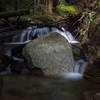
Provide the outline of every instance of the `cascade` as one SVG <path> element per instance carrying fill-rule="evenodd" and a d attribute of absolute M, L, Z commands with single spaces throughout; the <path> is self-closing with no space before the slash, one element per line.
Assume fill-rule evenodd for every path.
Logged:
<path fill-rule="evenodd" d="M 77 61 L 76 60 L 74 71 L 75 73 L 79 73 L 83 74 L 85 70 L 87 65 L 88 65 L 88 62 L 87 62 L 82 59 L 81 59 Z"/>
<path fill-rule="evenodd" d="M 31 26 L 24 30 L 23 31 L 21 34 L 18 34 L 12 37 L 12 40 L 9 42 L 5 42 L 4 44 L 6 48 L 5 49 L 5 55 L 12 58 L 15 62 L 19 62 L 22 63 L 24 62 L 24 59 L 21 57 L 22 58 L 18 57 L 12 53 L 12 50 L 17 47 L 20 48 L 18 47 L 22 47 L 32 41 L 32 38 L 36 37 L 35 36 L 39 37 L 48 33 L 49 32 L 56 32 L 61 35 L 65 37 L 68 42 L 72 44 L 80 43 L 80 42 L 74 39 L 74 38 L 69 31 L 65 30 L 62 26 L 61 30 L 55 27 L 45 27 L 39 28 L 36 26 Z M 77 73 L 81 73 L 81 74 L 83 73 L 85 68 L 86 68 L 87 64 L 88 63 L 83 60 L 80 60 L 76 62 L 74 72 Z M 0 73 L 1 75 L 10 73 L 12 71 L 8 70 L 10 69 L 12 65 L 10 63 L 8 67 L 7 67 L 6 71 L 5 71 L 1 73 Z M 22 67 L 23 67 L 22 72 L 23 73 L 25 72 L 29 73 L 29 72 L 25 66 L 24 65 L 23 63 Z M 16 52 L 19 53 L 19 52 L 20 51 Z"/>

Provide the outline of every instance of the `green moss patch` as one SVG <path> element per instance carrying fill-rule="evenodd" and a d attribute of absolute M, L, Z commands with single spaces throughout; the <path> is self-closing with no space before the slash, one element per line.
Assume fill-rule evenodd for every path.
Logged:
<path fill-rule="evenodd" d="M 50 22 L 51 23 L 56 21 L 57 15 L 51 15 L 53 16 L 46 15 L 42 15 L 38 14 L 33 16 L 32 17 L 32 21 L 36 23 L 45 23 Z"/>
<path fill-rule="evenodd" d="M 67 6 L 63 5 L 59 5 L 56 7 L 59 12 L 65 13 L 69 14 L 67 13 L 72 14 L 77 14 L 78 12 L 77 8 L 73 5 Z"/>

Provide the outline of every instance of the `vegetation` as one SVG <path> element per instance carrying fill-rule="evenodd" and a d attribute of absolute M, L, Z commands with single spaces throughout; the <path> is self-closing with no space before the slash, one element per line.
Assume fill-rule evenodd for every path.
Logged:
<path fill-rule="evenodd" d="M 1 11 L 0 15 L 2 18 L 7 15 L 8 16 L 10 17 L 11 14 L 11 16 L 15 15 L 16 11 L 19 16 L 21 14 L 19 13 L 23 13 L 23 9 L 26 9 L 30 11 L 29 15 L 22 18 L 26 18 L 27 20 L 31 19 L 32 21 L 37 22 L 37 20 L 41 22 L 51 21 L 54 22 L 59 21 L 63 19 L 67 20 L 65 22 L 71 17 L 75 18 L 78 16 L 79 16 L 77 20 L 76 18 L 71 25 L 72 27 L 76 25 L 77 26 L 73 31 L 73 33 L 77 35 L 78 34 L 86 36 L 87 35 L 92 22 L 95 20 L 100 19 L 98 18 L 100 17 L 96 18 L 95 17 L 98 13 L 100 6 L 100 1 L 98 0 L 91 1 L 91 0 L 73 0 L 41 0 L 11 0 L 13 1 L 7 0 L 4 0 L 0 1 L 0 11 Z M 5 6 L 5 7 L 3 6 L 4 4 Z M 20 11 L 21 9 L 21 12 L 19 12 Z"/>
<path fill-rule="evenodd" d="M 55 8 L 57 8 L 58 12 L 60 12 L 66 15 L 71 14 L 77 14 L 77 10 L 75 6 L 71 5 L 72 6 L 59 5 Z"/>
<path fill-rule="evenodd" d="M 90 32 L 93 31 L 94 31 L 99 24 L 100 18 L 100 1 L 98 0 L 0 0 L 0 19 L 1 17 L 0 23 L 4 23 L 5 23 L 4 19 L 11 23 L 13 23 L 9 21 L 13 21 L 8 17 L 14 17 L 13 20 L 15 17 L 16 16 L 20 16 L 20 20 L 22 20 L 22 22 L 25 20 L 32 23 L 39 23 L 46 24 L 44 23 L 51 24 L 60 26 L 64 26 L 67 29 L 72 32 L 76 39 L 81 41 L 82 44 L 88 43 L 89 40 L 90 42 L 91 38 L 93 42 L 93 36 L 96 38 L 95 32 Z M 3 22 L 2 22 L 2 18 L 3 20 Z M 18 21 L 17 19 L 16 21 Z M 23 26 L 23 23 L 22 24 Z"/>

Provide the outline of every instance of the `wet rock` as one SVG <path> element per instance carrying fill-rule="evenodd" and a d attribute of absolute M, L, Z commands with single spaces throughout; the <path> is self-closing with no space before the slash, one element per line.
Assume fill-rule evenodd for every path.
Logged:
<path fill-rule="evenodd" d="M 85 100 L 100 100 L 100 92 L 96 91 L 88 91 L 84 93 Z"/>
<path fill-rule="evenodd" d="M 72 54 L 72 50 L 70 45 L 65 38 L 58 34 L 59 33 L 51 32 L 53 33 L 49 33 L 46 35 L 34 40 L 30 43 L 24 47 L 23 52 L 23 54 L 25 58 L 30 66 L 29 67 L 31 70 L 37 67 L 38 68 L 39 68 L 43 71 L 44 75 L 55 75 L 65 72 L 73 72 L 74 64 L 73 56 Z"/>
<path fill-rule="evenodd" d="M 2 47 L 0 47 L 0 72 L 4 70 L 6 70 L 4 69 L 8 66 L 9 62 L 8 64 L 9 60 L 8 57 L 4 55 L 4 51 Z"/>
<path fill-rule="evenodd" d="M 90 79 L 91 79 L 97 82 L 100 82 L 100 59 L 97 59 L 96 62 L 95 60 L 93 64 L 89 64 L 84 73 L 84 77 Z"/>
<path fill-rule="evenodd" d="M 72 45 L 72 49 L 75 61 L 76 60 L 78 60 L 84 58 L 84 53 L 83 52 L 80 44 L 75 44 L 77 45 Z"/>

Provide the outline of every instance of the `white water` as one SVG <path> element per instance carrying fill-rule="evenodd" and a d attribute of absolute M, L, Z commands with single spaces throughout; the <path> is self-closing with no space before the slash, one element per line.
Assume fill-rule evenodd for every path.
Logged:
<path fill-rule="evenodd" d="M 62 26 L 62 30 L 64 31 L 62 31 L 56 28 L 52 28 L 52 32 L 56 32 L 63 36 L 67 39 L 69 43 L 74 44 L 79 43 L 79 41 L 76 41 L 69 31 L 66 31 Z"/>
<path fill-rule="evenodd" d="M 83 79 L 83 74 L 72 72 L 68 72 L 70 73 L 63 73 L 59 76 L 62 78 L 66 78 L 72 80 L 78 80 Z"/>
<path fill-rule="evenodd" d="M 76 61 L 74 69 L 74 72 L 64 73 L 61 74 L 60 77 L 65 78 L 72 80 L 78 80 L 83 79 L 83 74 L 88 64 L 88 62 L 87 62 L 82 59 L 81 59 L 77 61 Z"/>
<path fill-rule="evenodd" d="M 25 41 L 25 37 L 26 37 L 28 32 L 27 31 L 26 29 L 25 31 L 23 31 L 20 37 L 20 42 L 24 42 Z M 27 40 L 26 39 L 26 41 L 27 41 Z"/>
<path fill-rule="evenodd" d="M 76 61 L 74 69 L 74 72 L 64 73 L 61 74 L 60 77 L 65 78 L 72 80 L 78 80 L 83 79 L 83 74 L 88 64 L 88 62 L 87 62 L 82 59 L 81 59 L 77 61 Z"/>
<path fill-rule="evenodd" d="M 79 73 L 83 74 L 88 64 L 88 62 L 87 62 L 82 59 L 81 59 L 77 61 L 76 60 L 74 71 L 75 73 Z"/>
<path fill-rule="evenodd" d="M 20 46 L 30 43 L 32 40 L 28 40 L 24 42 L 16 42 L 4 43 L 4 45 L 11 47 Z"/>
<path fill-rule="evenodd" d="M 24 59 L 15 57 L 16 56 L 13 56 L 13 60 L 17 61 L 24 62 Z"/>
<path fill-rule="evenodd" d="M 30 40 L 35 37 L 35 36 L 40 37 L 43 35 L 48 34 L 48 32 L 56 32 L 61 35 L 65 37 L 68 41 L 69 43 L 74 44 L 79 43 L 79 41 L 76 41 L 69 31 L 66 31 L 62 26 L 62 29 L 63 31 L 60 30 L 55 27 L 49 28 L 50 27 L 37 28 L 37 26 L 31 26 L 33 27 L 29 27 L 20 34 L 17 35 L 13 37 L 11 42 L 9 43 L 5 43 L 5 45 L 13 46 L 16 45 L 14 46 L 20 45 L 24 45 L 32 41 Z"/>
<path fill-rule="evenodd" d="M 39 37 L 48 33 L 49 32 L 49 28 L 48 27 L 44 27 L 42 28 L 38 28 L 34 29 L 32 36 L 34 37 L 36 34 L 38 38 Z"/>

